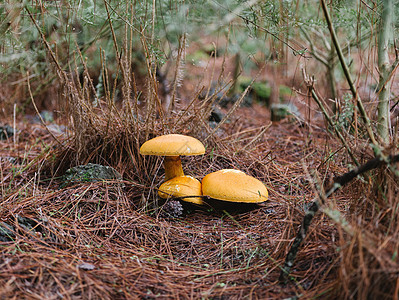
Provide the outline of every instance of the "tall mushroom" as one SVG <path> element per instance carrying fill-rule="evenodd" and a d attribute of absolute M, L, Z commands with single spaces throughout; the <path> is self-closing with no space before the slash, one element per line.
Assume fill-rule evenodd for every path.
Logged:
<path fill-rule="evenodd" d="M 260 203 L 266 201 L 268 198 L 268 193 L 267 189 L 263 183 L 254 177 L 250 176 L 239 170 L 231 169 L 223 169 L 218 171 L 208 174 L 202 179 L 202 194 L 211 198 L 224 201 L 246 203 Z"/>
<path fill-rule="evenodd" d="M 180 155 L 200 155 L 205 153 L 205 149 L 202 143 L 198 140 L 192 137 L 178 134 L 169 134 L 167 135 L 159 136 L 145 142 L 140 148 L 140 153 L 143 155 L 150 155 L 165 156 L 164 162 L 165 174 L 165 181 L 180 176 L 184 176 L 184 174 L 181 163 Z"/>

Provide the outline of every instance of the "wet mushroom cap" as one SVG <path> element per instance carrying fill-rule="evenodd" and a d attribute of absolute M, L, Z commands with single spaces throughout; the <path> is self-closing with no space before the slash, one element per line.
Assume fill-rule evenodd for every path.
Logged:
<path fill-rule="evenodd" d="M 214 199 L 231 202 L 252 203 L 260 203 L 266 201 L 268 198 L 268 193 L 267 189 L 263 183 L 254 177 L 248 175 L 241 171 L 233 169 L 223 169 L 206 175 L 202 180 L 202 192 L 204 196 L 208 196 Z"/>
<path fill-rule="evenodd" d="M 201 196 L 202 192 L 201 183 L 196 179 L 190 176 L 178 176 L 180 177 L 175 177 L 163 183 L 159 188 L 158 193 L 160 197 L 165 199 L 169 197 L 174 197 L 197 196 Z M 186 198 L 182 198 L 183 201 L 189 202 L 197 204 L 203 204 L 202 198 L 198 197 L 190 197 Z"/>
<path fill-rule="evenodd" d="M 177 134 L 169 134 L 167 135 L 159 136 L 147 141 L 141 146 L 140 151 L 141 155 L 151 155 L 168 156 L 191 155 L 200 155 L 205 153 L 205 149 L 203 144 L 195 138 L 188 136 Z"/>

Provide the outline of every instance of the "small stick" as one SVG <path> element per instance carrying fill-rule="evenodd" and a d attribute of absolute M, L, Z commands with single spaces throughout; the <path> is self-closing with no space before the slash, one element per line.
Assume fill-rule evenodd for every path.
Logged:
<path fill-rule="evenodd" d="M 371 141 L 374 145 L 378 145 L 373 133 L 370 120 L 366 112 L 362 102 L 353 83 L 353 81 L 350 74 L 349 69 L 345 61 L 341 48 L 339 44 L 338 39 L 332 24 L 331 18 L 324 0 L 320 0 L 322 8 L 328 27 L 334 45 L 337 52 L 338 56 L 340 62 L 351 91 L 354 100 L 356 100 L 358 108 L 365 124 L 365 127 Z"/>
<path fill-rule="evenodd" d="M 316 197 L 312 202 L 304 217 L 301 225 L 288 253 L 280 274 L 279 280 L 281 284 L 286 284 L 292 267 L 293 266 L 298 252 L 302 242 L 305 238 L 309 227 L 316 213 L 317 213 L 321 206 L 319 198 L 322 200 L 327 198 L 340 188 L 351 181 L 359 175 L 363 173 L 379 167 L 383 165 L 399 162 L 399 154 L 395 155 L 391 155 L 387 157 L 381 154 L 377 157 L 354 169 L 338 177 L 334 180 L 334 184 L 330 187 L 324 195 L 322 194 Z"/>
<path fill-rule="evenodd" d="M 331 119 L 326 110 L 324 106 L 319 99 L 314 88 L 314 80 L 310 78 L 309 77 L 306 73 L 304 69 L 303 70 L 303 77 L 308 89 L 311 93 L 313 98 L 318 105 L 329 124 L 334 130 L 335 134 L 337 135 L 344 147 L 345 147 L 356 166 L 359 166 L 359 164 L 353 153 L 341 133 Z"/>

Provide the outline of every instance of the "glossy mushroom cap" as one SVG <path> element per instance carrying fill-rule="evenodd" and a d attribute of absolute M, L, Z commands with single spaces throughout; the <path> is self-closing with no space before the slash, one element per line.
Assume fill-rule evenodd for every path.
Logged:
<path fill-rule="evenodd" d="M 159 136 L 147 141 L 141 146 L 140 151 L 141 155 L 151 155 L 168 156 L 191 155 L 200 155 L 205 153 L 205 149 L 203 145 L 200 141 L 195 138 L 188 136 L 177 134 L 169 134 L 167 135 Z"/>
<path fill-rule="evenodd" d="M 166 135 L 160 136 L 147 141 L 141 146 L 140 151 L 141 155 L 154 155 L 165 156 L 164 164 L 165 170 L 165 179 L 166 181 L 175 177 L 184 176 L 184 174 L 181 163 L 180 155 L 200 155 L 205 153 L 205 149 L 202 143 L 198 140 L 192 137 L 178 134 L 170 134 Z"/>
<path fill-rule="evenodd" d="M 158 193 L 160 197 L 165 199 L 169 197 L 174 197 L 197 196 L 201 196 L 202 194 L 201 183 L 196 179 L 190 176 L 178 176 L 180 177 L 175 177 L 163 183 L 159 188 Z M 202 198 L 198 197 L 191 197 L 187 198 L 182 198 L 183 201 L 189 202 L 197 204 L 203 204 Z"/>
<path fill-rule="evenodd" d="M 267 189 L 263 183 L 254 177 L 248 175 L 241 171 L 232 169 L 223 169 L 206 175 L 202 180 L 202 194 L 218 200 L 233 202 L 250 203 L 260 203 L 266 201 L 268 198 L 268 193 Z"/>

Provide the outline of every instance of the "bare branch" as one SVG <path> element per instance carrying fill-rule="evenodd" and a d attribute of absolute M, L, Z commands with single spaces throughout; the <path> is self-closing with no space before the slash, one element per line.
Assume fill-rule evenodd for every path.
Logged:
<path fill-rule="evenodd" d="M 321 207 L 320 200 L 326 199 L 339 189 L 351 181 L 359 175 L 383 165 L 390 165 L 393 163 L 399 162 L 399 154 L 387 156 L 381 155 L 356 168 L 353 170 L 335 178 L 333 185 L 324 193 L 319 192 L 319 194 L 311 203 L 305 215 L 295 238 L 288 253 L 280 274 L 279 281 L 284 284 L 287 283 L 291 269 L 294 264 L 297 254 L 302 243 L 306 236 L 309 227 L 314 217 Z"/>

